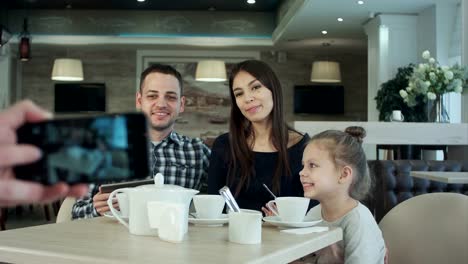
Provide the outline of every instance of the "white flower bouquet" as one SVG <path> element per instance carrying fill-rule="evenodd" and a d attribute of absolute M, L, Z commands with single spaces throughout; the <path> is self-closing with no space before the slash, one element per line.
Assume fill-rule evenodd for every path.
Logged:
<path fill-rule="evenodd" d="M 438 62 L 433 58 L 431 57 L 430 52 L 426 50 L 422 54 L 423 59 L 427 60 L 427 63 L 422 63 L 413 68 L 413 73 L 409 79 L 407 88 L 399 91 L 400 95 L 409 107 L 413 107 L 418 104 L 418 100 L 422 99 L 425 103 L 428 100 L 436 100 L 437 97 L 443 94 L 451 92 L 461 93 L 463 89 L 468 86 L 468 68 L 457 65 L 451 67 L 445 66 L 440 66 Z"/>

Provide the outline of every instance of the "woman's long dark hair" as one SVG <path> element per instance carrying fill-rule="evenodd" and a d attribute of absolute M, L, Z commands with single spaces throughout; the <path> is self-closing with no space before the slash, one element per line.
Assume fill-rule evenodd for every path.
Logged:
<path fill-rule="evenodd" d="M 255 140 L 255 135 L 250 121 L 246 119 L 238 107 L 236 101 L 233 91 L 233 81 L 239 72 L 243 71 L 248 73 L 254 77 L 272 92 L 273 108 L 269 117 L 272 123 L 271 140 L 274 147 L 278 152 L 278 159 L 274 175 L 272 181 L 272 186 L 273 192 L 280 193 L 281 176 L 285 171 L 287 176 L 291 175 L 288 158 L 287 147 L 289 137 L 288 132 L 292 128 L 289 128 L 284 119 L 283 108 L 283 100 L 281 84 L 273 71 L 266 63 L 255 60 L 248 60 L 238 64 L 232 69 L 229 80 L 230 95 L 231 99 L 230 132 L 229 136 L 230 148 L 230 161 L 228 173 L 228 182 L 231 186 L 235 181 L 237 174 L 240 178 L 235 193 L 236 197 L 244 187 L 248 187 L 252 179 L 256 177 L 254 167 L 254 152 L 252 151 L 253 145 L 248 145 L 247 140 L 250 135 Z"/>

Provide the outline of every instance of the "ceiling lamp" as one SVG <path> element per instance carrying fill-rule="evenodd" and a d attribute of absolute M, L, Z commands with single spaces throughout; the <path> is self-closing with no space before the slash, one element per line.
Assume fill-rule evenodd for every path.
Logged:
<path fill-rule="evenodd" d="M 341 79 L 340 66 L 338 62 L 328 61 L 315 61 L 313 64 L 311 74 L 311 82 L 332 83 L 337 83 L 341 82 Z"/>
<path fill-rule="evenodd" d="M 62 58 L 60 59 L 55 59 L 53 67 L 51 79 L 57 81 L 83 81 L 83 69 L 81 60 L 77 59 Z"/>
<path fill-rule="evenodd" d="M 219 82 L 226 81 L 227 79 L 226 69 L 224 61 L 218 60 L 204 60 L 198 62 L 196 70 L 195 78 L 197 81 L 212 82 Z"/>
<path fill-rule="evenodd" d="M 31 40 L 30 34 L 28 30 L 28 22 L 26 17 L 24 20 L 23 26 L 23 30 L 20 35 L 19 54 L 21 62 L 22 61 L 28 61 L 31 57 L 31 51 L 30 38 Z"/>

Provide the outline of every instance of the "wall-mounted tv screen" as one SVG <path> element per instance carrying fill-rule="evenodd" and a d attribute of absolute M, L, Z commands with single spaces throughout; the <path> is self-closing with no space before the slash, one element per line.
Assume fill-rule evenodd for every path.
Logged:
<path fill-rule="evenodd" d="M 344 114 L 344 87 L 340 85 L 306 85 L 302 86 L 294 86 L 294 113 L 325 114 Z"/>
<path fill-rule="evenodd" d="M 104 83 L 57 83 L 55 86 L 55 113 L 93 112 L 106 112 L 106 88 Z"/>

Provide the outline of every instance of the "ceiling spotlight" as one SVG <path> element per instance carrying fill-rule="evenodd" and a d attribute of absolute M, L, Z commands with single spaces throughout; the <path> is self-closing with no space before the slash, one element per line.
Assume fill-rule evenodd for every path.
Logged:
<path fill-rule="evenodd" d="M 139 2 L 145 2 L 145 0 L 136 0 Z"/>
<path fill-rule="evenodd" d="M 364 4 L 364 1 L 357 1 L 357 4 L 362 5 Z"/>
<path fill-rule="evenodd" d="M 321 31 L 322 34 L 325 35 L 328 33 L 326 30 Z"/>
<path fill-rule="evenodd" d="M 250 4 L 255 4 L 256 2 L 256 0 L 247 0 L 247 3 Z"/>
<path fill-rule="evenodd" d="M 336 21 L 343 22 L 343 18 L 340 17 L 336 19 L 338 20 Z"/>

